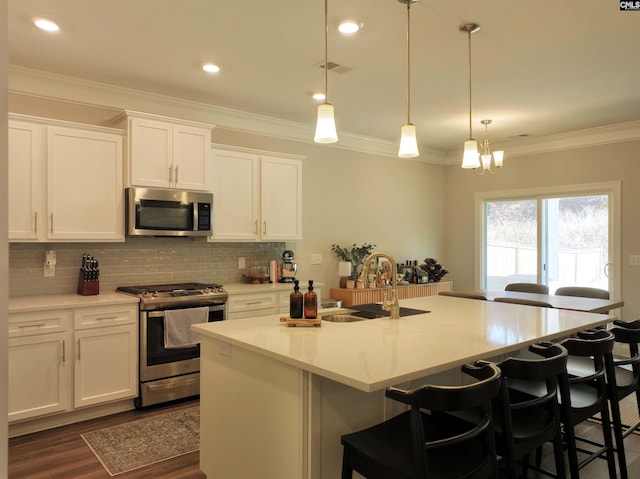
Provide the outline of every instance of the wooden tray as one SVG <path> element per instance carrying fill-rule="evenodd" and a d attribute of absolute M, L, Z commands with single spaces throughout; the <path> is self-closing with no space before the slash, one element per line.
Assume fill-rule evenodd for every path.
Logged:
<path fill-rule="evenodd" d="M 298 319 L 293 319 L 289 317 L 280 317 L 280 322 L 285 324 L 289 327 L 298 327 L 296 326 L 305 327 L 310 327 L 308 326 L 317 327 L 321 327 L 321 317 L 319 316 L 314 319 L 306 319 L 302 318 Z"/>

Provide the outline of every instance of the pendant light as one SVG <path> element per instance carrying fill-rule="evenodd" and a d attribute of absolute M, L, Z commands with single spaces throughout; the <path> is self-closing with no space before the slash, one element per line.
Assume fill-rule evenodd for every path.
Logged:
<path fill-rule="evenodd" d="M 471 74 L 472 70 L 471 55 L 471 34 L 478 31 L 480 28 L 479 24 L 470 23 L 459 26 L 459 30 L 468 34 L 468 52 L 469 74 L 469 138 L 464 143 L 464 151 L 462 164 L 462 168 L 479 168 L 480 166 L 478 146 L 477 140 L 473 139 L 472 130 L 472 78 Z"/>
<path fill-rule="evenodd" d="M 488 136 L 488 125 L 492 123 L 491 119 L 480 120 L 485 127 L 485 133 L 481 145 L 481 168 L 476 169 L 477 174 L 481 175 L 487 172 L 494 174 L 496 169 L 502 168 L 504 151 L 500 150 L 491 152 L 489 139 Z M 492 159 L 493 161 L 493 167 L 492 164 Z"/>
<path fill-rule="evenodd" d="M 324 51 L 325 55 L 324 70 L 324 88 L 325 98 L 323 103 L 318 105 L 317 114 L 317 121 L 314 141 L 318 143 L 333 143 L 338 141 L 334 116 L 334 106 L 328 102 L 328 13 L 328 0 L 324 1 L 324 16 L 325 34 Z"/>
<path fill-rule="evenodd" d="M 398 0 L 399 2 L 407 5 L 407 122 L 401 129 L 401 136 L 398 154 L 399 157 L 406 158 L 417 157 L 419 154 L 417 143 L 415 126 L 410 122 L 410 47 L 410 8 L 411 4 L 416 2 L 419 0 Z"/>

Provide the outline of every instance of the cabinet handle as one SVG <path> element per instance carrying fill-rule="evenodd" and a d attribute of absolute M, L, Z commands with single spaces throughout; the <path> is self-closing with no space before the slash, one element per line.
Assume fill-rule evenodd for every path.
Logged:
<path fill-rule="evenodd" d="M 38 215 L 37 211 L 35 212 L 34 213 L 34 232 L 37 236 L 38 230 Z"/>
<path fill-rule="evenodd" d="M 77 358 L 79 362 L 81 357 L 80 350 L 80 339 L 78 339 L 77 342 Z"/>
<path fill-rule="evenodd" d="M 254 223 L 254 233 L 257 237 L 258 233 L 258 220 L 255 220 Z"/>
<path fill-rule="evenodd" d="M 96 318 L 96 321 L 111 320 L 117 320 L 118 318 L 118 316 L 108 316 L 104 317 L 100 317 Z"/>
<path fill-rule="evenodd" d="M 66 361 L 66 344 L 64 339 L 62 342 L 62 362 L 65 363 Z"/>
<path fill-rule="evenodd" d="M 50 231 L 52 235 L 53 233 L 53 212 L 51 212 L 50 215 Z"/>
<path fill-rule="evenodd" d="M 176 186 L 178 185 L 179 177 L 179 166 L 175 166 L 174 169 L 174 182 Z"/>
<path fill-rule="evenodd" d="M 248 302 L 245 304 L 250 305 L 255 305 L 262 304 L 262 301 L 254 301 L 252 302 Z"/>
<path fill-rule="evenodd" d="M 168 173 L 168 179 L 170 186 L 173 181 L 173 167 L 171 166 L 169 166 Z"/>
<path fill-rule="evenodd" d="M 39 329 L 40 328 L 45 327 L 46 324 L 44 323 L 40 323 L 42 324 L 34 324 L 22 325 L 18 325 L 18 328 L 23 329 L 31 328 L 35 328 Z"/>
<path fill-rule="evenodd" d="M 267 222 L 266 219 L 263 223 L 263 235 L 267 236 Z"/>

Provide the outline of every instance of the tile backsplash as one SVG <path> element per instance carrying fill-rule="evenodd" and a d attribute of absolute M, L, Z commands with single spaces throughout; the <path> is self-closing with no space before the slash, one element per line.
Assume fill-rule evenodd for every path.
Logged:
<path fill-rule="evenodd" d="M 269 260 L 280 260 L 282 253 L 286 248 L 284 242 L 236 243 L 208 243 L 205 238 L 129 238 L 123 243 L 11 243 L 9 247 L 10 297 L 37 295 L 75 293 L 83 254 L 87 252 L 100 262 L 100 292 L 114 291 L 118 286 L 183 282 L 196 282 L 229 283 L 242 281 L 242 271 L 238 267 L 238 257 L 244 257 L 246 266 L 263 265 L 268 266 Z M 45 250 L 54 250 L 56 255 L 55 277 L 44 277 Z"/>

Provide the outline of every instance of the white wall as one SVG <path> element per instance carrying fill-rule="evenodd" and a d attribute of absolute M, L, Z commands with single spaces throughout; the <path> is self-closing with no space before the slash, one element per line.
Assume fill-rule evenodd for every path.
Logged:
<path fill-rule="evenodd" d="M 474 269 L 476 249 L 474 243 L 474 196 L 478 192 L 544 188 L 552 186 L 573 185 L 617 181 L 622 183 L 622 236 L 620 272 L 622 288 L 620 296 L 625 302 L 621 316 L 627 320 L 635 319 L 640 316 L 640 298 L 637 293 L 640 282 L 640 268 L 628 266 L 628 257 L 632 254 L 640 254 L 640 223 L 638 219 L 640 200 L 640 161 L 640 141 L 636 140 L 523 156 L 509 159 L 507 150 L 505 156 L 505 166 L 495 175 L 476 176 L 473 171 L 463 170 L 457 166 L 447 167 L 445 204 L 446 216 L 445 230 L 446 246 L 445 256 L 451 279 L 458 290 L 470 289 L 480 286 L 475 282 Z"/>
<path fill-rule="evenodd" d="M 0 191 L 4 194 L 0 199 L 0 388 L 3 392 L 0 396 L 0 477 L 7 477 L 8 462 L 7 457 L 8 442 L 7 417 L 8 410 L 7 403 L 7 386 L 8 382 L 7 373 L 7 337 L 8 331 L 7 314 L 8 280 L 7 226 L 8 222 L 6 197 L 7 193 L 7 101 L 6 93 L 7 89 L 7 40 L 8 34 L 7 23 L 7 0 L 0 0 L 0 77 L 0 131 Z"/>

